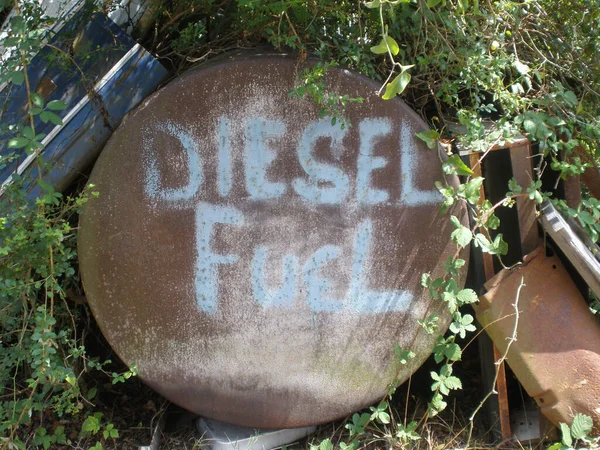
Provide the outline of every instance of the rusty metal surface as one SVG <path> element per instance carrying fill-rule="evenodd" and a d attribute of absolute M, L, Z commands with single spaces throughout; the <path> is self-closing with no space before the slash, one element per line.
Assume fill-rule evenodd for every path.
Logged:
<path fill-rule="evenodd" d="M 505 269 L 486 284 L 488 291 L 476 309 L 477 317 L 501 352 L 505 353 L 517 319 L 514 306 L 522 276 L 524 285 L 517 300 L 519 313 L 516 340 L 509 348 L 507 362 L 529 395 L 534 398 L 544 415 L 555 424 L 561 422 L 570 423 L 575 413 L 580 412 L 591 416 L 596 424 L 600 424 L 600 324 L 590 312 L 585 301 L 557 256 L 546 257 L 542 248 L 526 257 L 523 265 L 512 271 Z"/>
<path fill-rule="evenodd" d="M 143 380 L 175 403 L 202 415 L 230 423 L 261 428 L 295 427 L 328 422 L 371 404 L 383 396 L 399 369 L 402 382 L 426 359 L 434 342 L 422 332 L 416 320 L 438 311 L 442 328 L 450 321 L 440 304 L 430 301 L 418 284 L 422 272 L 442 273 L 442 263 L 455 252 L 449 221 L 437 213 L 441 198 L 433 184 L 442 177 L 438 155 L 414 136 L 429 127 L 399 99 L 386 102 L 377 97 L 378 84 L 345 70 L 333 70 L 328 79 L 331 89 L 366 99 L 363 103 L 348 106 L 346 113 L 351 126 L 344 129 L 319 116 L 319 108 L 310 100 L 288 98 L 297 74 L 296 60 L 267 54 L 259 57 L 226 59 L 211 66 L 190 71 L 158 92 L 127 118 L 108 143 L 94 169 L 90 180 L 101 195 L 87 204 L 80 221 L 79 249 L 81 270 L 88 301 L 106 338 L 126 364 L 136 364 Z M 394 344 L 411 348 L 418 355 L 408 367 L 401 368 L 394 358 Z M 456 208 L 452 212 L 466 222 L 466 211 Z"/>

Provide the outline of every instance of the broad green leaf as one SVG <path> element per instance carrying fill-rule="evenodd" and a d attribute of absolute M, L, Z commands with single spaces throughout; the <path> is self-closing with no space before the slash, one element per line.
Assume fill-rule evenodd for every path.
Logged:
<path fill-rule="evenodd" d="M 458 4 L 459 8 L 458 8 L 461 13 L 463 13 L 467 11 L 469 7 L 469 0 L 458 0 Z"/>
<path fill-rule="evenodd" d="M 11 75 L 11 79 L 12 83 L 21 86 L 25 79 L 23 72 L 21 71 L 16 71 Z"/>
<path fill-rule="evenodd" d="M 334 448 L 333 444 L 330 439 L 324 439 L 319 445 L 319 450 L 333 450 Z"/>
<path fill-rule="evenodd" d="M 386 54 L 388 51 L 388 47 L 391 54 L 395 56 L 399 53 L 399 46 L 395 40 L 390 36 L 386 35 L 380 42 L 378 45 L 371 47 L 371 52 L 378 54 Z"/>
<path fill-rule="evenodd" d="M 508 183 L 509 191 L 509 195 L 515 194 L 519 194 L 521 193 L 523 188 L 519 185 L 515 178 L 511 178 Z"/>
<path fill-rule="evenodd" d="M 38 179 L 37 182 L 40 187 L 49 194 L 54 193 L 54 188 L 48 183 L 42 179 Z"/>
<path fill-rule="evenodd" d="M 396 78 L 387 85 L 384 95 L 382 97 L 385 101 L 393 98 L 397 95 L 401 94 L 405 89 L 409 82 L 410 82 L 411 76 L 408 72 L 404 71 L 405 72 L 400 73 Z"/>
<path fill-rule="evenodd" d="M 427 5 L 429 8 L 433 8 L 439 4 L 442 0 L 427 0 Z"/>
<path fill-rule="evenodd" d="M 475 291 L 471 289 L 464 289 L 460 291 L 459 291 L 457 295 L 456 296 L 461 303 L 462 304 L 468 304 L 475 303 L 479 300 Z"/>
<path fill-rule="evenodd" d="M 565 446 L 570 447 L 572 446 L 572 439 L 570 429 L 568 425 L 564 423 L 560 423 L 560 428 L 561 432 L 562 442 Z"/>
<path fill-rule="evenodd" d="M 461 380 L 457 377 L 453 376 L 449 376 L 444 382 L 445 386 L 448 388 L 452 390 L 462 389 L 462 384 Z"/>
<path fill-rule="evenodd" d="M 87 395 L 87 399 L 91 401 L 95 397 L 97 393 L 97 388 L 95 387 L 93 387 L 89 389 Z"/>
<path fill-rule="evenodd" d="M 9 139 L 8 143 L 8 147 L 11 148 L 23 148 L 27 146 L 31 142 L 27 139 L 22 137 L 17 137 Z"/>
<path fill-rule="evenodd" d="M 503 239 L 503 237 L 501 233 L 499 233 L 494 240 L 493 244 L 493 248 L 496 254 L 502 255 L 506 255 L 508 251 L 508 245 Z"/>
<path fill-rule="evenodd" d="M 456 229 L 451 233 L 451 237 L 452 241 L 456 243 L 462 247 L 467 247 L 471 241 L 473 237 L 473 235 L 470 229 L 466 227 L 461 225 L 460 227 Z"/>
<path fill-rule="evenodd" d="M 564 100 L 570 105 L 568 106 L 574 107 L 577 105 L 578 101 L 577 96 L 571 91 L 565 91 L 563 95 Z"/>
<path fill-rule="evenodd" d="M 15 16 L 10 19 L 10 21 L 11 29 L 14 34 L 21 34 L 25 33 L 26 29 L 26 23 L 25 19 L 21 16 Z"/>
<path fill-rule="evenodd" d="M 58 111 L 65 109 L 67 106 L 66 102 L 65 102 L 61 100 L 51 100 L 46 106 L 46 108 L 51 110 Z"/>
<path fill-rule="evenodd" d="M 24 127 L 23 131 L 23 135 L 29 140 L 33 140 L 35 137 L 35 135 L 31 127 L 27 126 L 28 127 Z"/>
<path fill-rule="evenodd" d="M 429 130 L 425 131 L 416 133 L 417 137 L 425 142 L 427 146 L 431 149 L 435 148 L 437 140 L 439 139 L 440 135 L 436 130 Z"/>
<path fill-rule="evenodd" d="M 365 7 L 366 7 L 370 9 L 379 8 L 381 4 L 380 0 L 372 0 L 374 1 L 365 2 Z"/>
<path fill-rule="evenodd" d="M 591 417 L 578 413 L 574 418 L 571 427 L 571 436 L 575 439 L 582 439 L 586 437 L 591 433 L 593 425 L 593 421 Z"/>
<path fill-rule="evenodd" d="M 75 386 L 77 383 L 77 381 L 74 375 L 72 374 L 68 374 L 65 379 L 66 382 L 72 386 Z"/>
<path fill-rule="evenodd" d="M 451 343 L 446 346 L 444 353 L 448 360 L 452 361 L 456 361 L 460 360 L 462 356 L 462 352 L 460 346 L 455 343 Z"/>
<path fill-rule="evenodd" d="M 459 175 L 468 176 L 473 175 L 473 171 L 463 162 L 459 155 L 454 154 L 448 158 L 448 159 L 444 164 L 444 171 L 447 173 L 455 173 Z"/>
<path fill-rule="evenodd" d="M 36 93 L 32 93 L 30 97 L 31 97 L 31 100 L 34 105 L 40 108 L 43 108 L 44 106 L 44 100 L 42 96 L 40 94 Z"/>
<path fill-rule="evenodd" d="M 463 194 L 466 199 L 472 204 L 476 204 L 479 200 L 480 196 L 480 189 L 484 179 L 483 177 L 477 177 L 472 179 L 467 183 L 460 186 L 461 188 L 464 186 Z"/>
<path fill-rule="evenodd" d="M 63 123 L 62 119 L 57 114 L 50 112 L 46 111 L 48 120 L 55 125 L 62 125 Z"/>
<path fill-rule="evenodd" d="M 526 75 L 530 70 L 529 66 L 519 61 L 515 61 L 514 64 L 514 66 L 518 72 L 522 75 Z"/>

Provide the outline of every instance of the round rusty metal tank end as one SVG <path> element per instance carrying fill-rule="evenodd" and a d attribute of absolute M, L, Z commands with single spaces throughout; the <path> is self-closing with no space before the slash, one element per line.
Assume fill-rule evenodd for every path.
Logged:
<path fill-rule="evenodd" d="M 384 101 L 377 96 L 378 84 L 347 70 L 332 70 L 325 80 L 332 91 L 364 98 L 364 102 L 346 107 L 347 127 L 320 117 L 319 106 L 309 99 L 290 98 L 297 74 L 296 61 L 279 55 L 230 58 L 186 73 L 155 94 L 125 120 L 108 143 L 94 169 L 90 181 L 101 195 L 87 204 L 80 220 L 79 250 L 81 271 L 88 301 L 106 338 L 127 365 L 136 364 L 142 380 L 172 401 L 199 414 L 233 424 L 265 428 L 299 427 L 335 420 L 379 400 L 395 380 L 402 382 L 429 356 L 434 340 L 420 329 L 417 320 L 437 311 L 442 328 L 451 319 L 440 304 L 431 300 L 419 285 L 422 272 L 442 273 L 442 265 L 457 249 L 450 239 L 452 225 L 438 212 L 441 198 L 433 183 L 443 178 L 438 154 L 414 136 L 429 127 L 399 99 Z M 412 349 L 418 356 L 404 367 L 396 360 L 394 345 Z M 466 221 L 465 211 L 457 207 L 451 212 Z"/>

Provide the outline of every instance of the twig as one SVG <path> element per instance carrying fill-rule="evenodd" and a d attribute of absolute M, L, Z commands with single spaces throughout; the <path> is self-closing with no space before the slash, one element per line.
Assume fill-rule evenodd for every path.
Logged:
<path fill-rule="evenodd" d="M 512 345 L 517 339 L 517 332 L 519 320 L 519 312 L 518 305 L 522 288 L 526 286 L 524 282 L 524 278 L 522 275 L 516 294 L 514 303 L 512 305 L 515 311 L 515 319 L 512 334 L 508 339 L 506 349 L 499 359 L 495 363 L 496 368 L 491 390 L 489 391 L 476 408 L 469 419 L 470 424 L 467 442 L 467 448 L 470 441 L 474 427 L 474 419 L 479 412 L 490 397 L 498 393 L 496 387 L 500 371 L 500 367 L 506 359 Z"/>

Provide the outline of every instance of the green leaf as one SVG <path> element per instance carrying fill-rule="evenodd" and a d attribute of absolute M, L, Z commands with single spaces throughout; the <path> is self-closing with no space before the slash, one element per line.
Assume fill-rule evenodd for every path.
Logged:
<path fill-rule="evenodd" d="M 529 66 L 517 60 L 517 61 L 514 62 L 514 66 L 519 73 L 519 74 L 524 75 L 526 75 L 530 70 Z"/>
<path fill-rule="evenodd" d="M 423 140 L 430 149 L 434 149 L 438 140 L 440 136 L 439 132 L 435 130 L 429 130 L 425 131 L 416 133 L 416 135 L 419 139 Z"/>
<path fill-rule="evenodd" d="M 461 380 L 457 377 L 453 376 L 449 376 L 444 382 L 444 385 L 448 388 L 452 390 L 455 390 L 462 389 L 462 384 Z"/>
<path fill-rule="evenodd" d="M 27 146 L 31 142 L 27 139 L 22 137 L 17 137 L 9 139 L 8 143 L 8 147 L 11 148 L 23 148 Z"/>
<path fill-rule="evenodd" d="M 95 387 L 93 387 L 89 389 L 87 395 L 87 399 L 90 401 L 94 399 L 97 393 L 97 388 Z"/>
<path fill-rule="evenodd" d="M 385 101 L 393 98 L 397 95 L 401 94 L 405 89 L 409 82 L 410 82 L 411 76 L 408 72 L 404 71 L 397 76 L 394 80 L 387 84 L 385 92 L 382 97 Z"/>
<path fill-rule="evenodd" d="M 66 376 L 65 380 L 69 385 L 74 386 L 77 384 L 77 380 L 73 374 L 71 373 Z"/>
<path fill-rule="evenodd" d="M 15 34 L 21 34 L 25 33 L 26 29 L 26 23 L 25 19 L 21 16 L 15 16 L 10 19 L 11 31 Z"/>
<path fill-rule="evenodd" d="M 446 408 L 447 404 L 443 399 L 442 395 L 438 393 L 436 393 L 432 398 L 432 399 L 429 405 L 432 410 L 433 414 L 434 415 L 435 415 L 440 412 Z"/>
<path fill-rule="evenodd" d="M 46 106 L 46 108 L 55 111 L 60 111 L 66 108 L 67 107 L 67 103 L 61 100 L 51 100 Z"/>
<path fill-rule="evenodd" d="M 461 247 L 467 247 L 470 243 L 473 237 L 471 230 L 466 227 L 462 226 L 461 227 L 453 231 L 451 235 L 451 239 Z"/>
<path fill-rule="evenodd" d="M 574 418 L 571 427 L 571 436 L 575 439 L 582 439 L 586 437 L 591 433 L 593 425 L 593 421 L 591 417 L 578 413 Z"/>
<path fill-rule="evenodd" d="M 330 439 L 325 439 L 318 445 L 319 450 L 333 450 L 334 448 L 334 446 Z"/>
<path fill-rule="evenodd" d="M 391 36 L 386 35 L 382 39 L 378 45 L 371 47 L 371 52 L 378 54 L 385 54 L 388 52 L 388 48 L 392 55 L 396 56 L 399 52 L 399 46 L 395 40 Z"/>
<path fill-rule="evenodd" d="M 444 164 L 444 172 L 449 174 L 454 173 L 464 176 L 468 176 L 473 175 L 473 171 L 463 162 L 459 155 L 455 154 L 448 158 L 448 159 Z"/>
<path fill-rule="evenodd" d="M 442 0 L 427 0 L 427 5 L 429 8 L 433 8 L 439 4 Z"/>
<path fill-rule="evenodd" d="M 502 255 L 506 255 L 508 251 L 508 245 L 503 239 L 503 237 L 501 233 L 499 233 L 494 240 L 493 244 L 493 248 L 496 254 Z"/>
<path fill-rule="evenodd" d="M 554 443 L 554 444 L 548 447 L 547 450 L 561 450 L 565 448 L 562 443 Z"/>
<path fill-rule="evenodd" d="M 576 95 L 571 91 L 565 91 L 563 95 L 563 97 L 569 106 L 573 107 L 577 106 L 578 100 Z"/>
<path fill-rule="evenodd" d="M 470 203 L 475 204 L 479 201 L 480 195 L 480 189 L 484 179 L 483 177 L 477 177 L 470 180 L 465 186 L 464 196 Z"/>
<path fill-rule="evenodd" d="M 98 417 L 94 416 L 88 416 L 84 421 L 82 425 L 82 434 L 86 434 L 91 435 L 96 434 L 100 429 L 100 422 Z"/>
<path fill-rule="evenodd" d="M 380 0 L 372 0 L 374 1 L 365 2 L 365 7 L 366 7 L 370 9 L 379 8 L 381 4 Z"/>
<path fill-rule="evenodd" d="M 21 86 L 25 79 L 23 72 L 19 71 L 15 71 L 11 76 L 11 79 L 12 83 Z"/>
<path fill-rule="evenodd" d="M 42 179 L 38 179 L 37 182 L 40 187 L 45 191 L 50 194 L 54 193 L 55 191 L 53 187 L 48 183 Z"/>
<path fill-rule="evenodd" d="M 456 361 L 460 360 L 462 356 L 462 352 L 460 346 L 455 343 L 451 343 L 446 345 L 446 347 L 444 351 L 445 356 L 451 361 Z"/>
<path fill-rule="evenodd" d="M 565 446 L 570 447 L 572 446 L 572 439 L 570 429 L 568 425 L 564 423 L 560 423 L 560 428 L 561 432 L 562 442 Z"/>
<path fill-rule="evenodd" d="M 55 125 L 62 125 L 63 123 L 62 119 L 57 114 L 50 112 L 46 111 L 47 117 L 49 121 Z"/>
<path fill-rule="evenodd" d="M 31 96 L 31 100 L 34 105 L 40 108 L 43 108 L 44 106 L 44 100 L 42 96 L 40 94 L 36 93 L 32 93 Z"/>
<path fill-rule="evenodd" d="M 459 219 L 455 216 L 451 216 L 450 220 L 456 228 L 451 234 L 451 238 L 453 242 L 457 243 L 459 246 L 464 247 L 468 246 L 471 241 L 473 237 L 471 230 L 460 223 Z"/>
<path fill-rule="evenodd" d="M 377 417 L 380 422 L 384 424 L 389 424 L 391 419 L 390 415 L 386 412 L 383 411 L 378 413 Z"/>
<path fill-rule="evenodd" d="M 23 135 L 29 140 L 31 140 L 35 139 L 35 135 L 31 127 L 26 126 L 28 127 L 24 127 L 23 131 Z"/>
<path fill-rule="evenodd" d="M 458 300 L 459 300 L 461 304 L 470 304 L 475 303 L 478 301 L 478 297 L 476 293 L 473 289 L 461 289 L 456 296 Z"/>
<path fill-rule="evenodd" d="M 515 178 L 511 178 L 508 183 L 509 191 L 508 195 L 517 195 L 521 193 L 522 192 L 522 188 L 518 183 Z"/>

